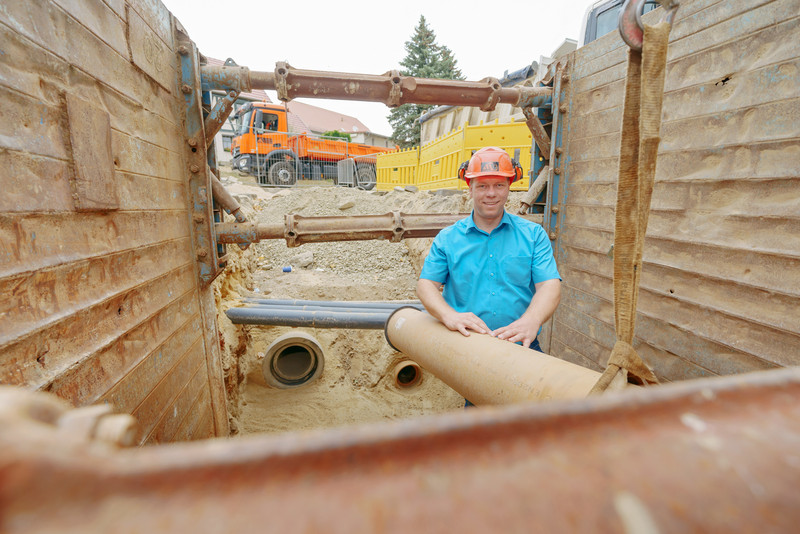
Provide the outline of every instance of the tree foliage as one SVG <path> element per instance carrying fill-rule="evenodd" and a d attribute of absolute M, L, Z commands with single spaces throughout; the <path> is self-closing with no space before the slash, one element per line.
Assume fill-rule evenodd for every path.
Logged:
<path fill-rule="evenodd" d="M 322 137 L 331 138 L 339 138 L 344 139 L 349 142 L 353 141 L 349 133 L 343 132 L 336 130 L 331 131 L 327 131 L 322 134 Z"/>
<path fill-rule="evenodd" d="M 420 16 L 420 20 L 410 40 L 405 42 L 406 56 L 401 62 L 403 76 L 410 76 L 426 78 L 451 79 L 463 80 L 464 77 L 451 50 L 447 47 L 436 43 L 436 37 L 433 31 L 428 26 L 424 16 Z M 420 140 L 420 125 L 418 121 L 419 117 L 434 106 L 417 104 L 404 104 L 392 110 L 389 115 L 388 119 L 393 128 L 392 140 L 402 148 L 419 145 Z"/>

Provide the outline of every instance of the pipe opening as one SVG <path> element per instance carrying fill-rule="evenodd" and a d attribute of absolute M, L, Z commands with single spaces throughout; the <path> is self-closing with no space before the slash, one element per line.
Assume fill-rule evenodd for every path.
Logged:
<path fill-rule="evenodd" d="M 408 388 L 416 385 L 420 382 L 422 375 L 422 371 L 418 364 L 412 361 L 405 361 L 398 364 L 395 368 L 394 374 L 395 380 L 395 385 L 401 388 Z"/>
<path fill-rule="evenodd" d="M 271 368 L 273 375 L 281 382 L 288 385 L 298 385 L 307 381 L 313 373 L 316 367 L 316 359 L 307 348 L 298 346 L 290 346 L 279 353 L 272 359 Z"/>
<path fill-rule="evenodd" d="M 262 367 L 264 377 L 268 385 L 278 388 L 292 388 L 304 385 L 318 378 L 322 373 L 324 366 L 324 358 L 322 350 L 317 341 L 312 337 L 303 333 L 291 333 L 280 337 L 273 342 L 268 349 Z"/>

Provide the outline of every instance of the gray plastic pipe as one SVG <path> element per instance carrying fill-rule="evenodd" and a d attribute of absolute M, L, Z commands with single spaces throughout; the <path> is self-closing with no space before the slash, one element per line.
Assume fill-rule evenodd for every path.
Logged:
<path fill-rule="evenodd" d="M 311 306 L 331 308 L 353 308 L 376 309 L 386 309 L 393 310 L 405 306 L 411 306 L 421 310 L 424 309 L 420 301 L 345 301 L 326 301 L 304 300 L 243 298 L 242 302 L 251 306 L 277 306 L 281 307 L 294 306 Z"/>
<path fill-rule="evenodd" d="M 300 327 L 327 328 L 383 329 L 392 310 L 369 310 L 363 309 L 356 311 L 336 311 L 332 308 L 318 311 L 307 311 L 289 308 L 267 307 L 249 307 L 231 308 L 225 312 L 233 324 L 247 324 Z"/>

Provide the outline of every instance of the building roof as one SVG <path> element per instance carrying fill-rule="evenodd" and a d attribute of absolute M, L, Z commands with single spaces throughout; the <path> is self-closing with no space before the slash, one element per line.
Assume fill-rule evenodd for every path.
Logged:
<path fill-rule="evenodd" d="M 336 130 L 346 133 L 355 132 L 370 132 L 369 128 L 356 118 L 346 115 L 294 100 L 291 100 L 287 105 L 290 112 L 295 115 L 308 127 L 308 131 L 320 133 Z"/>
<path fill-rule="evenodd" d="M 255 89 L 250 92 L 244 92 L 240 93 L 239 98 L 254 101 L 264 101 L 272 104 L 272 101 L 264 90 L 259 89 Z M 224 66 L 225 61 L 210 57 L 205 56 L 208 65 L 213 66 Z"/>

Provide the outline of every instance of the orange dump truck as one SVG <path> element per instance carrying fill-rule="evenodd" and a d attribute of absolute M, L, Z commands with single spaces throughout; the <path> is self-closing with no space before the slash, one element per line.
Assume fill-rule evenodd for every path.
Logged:
<path fill-rule="evenodd" d="M 261 102 L 244 104 L 234 115 L 236 134 L 232 143 L 233 165 L 236 170 L 256 176 L 262 185 L 293 186 L 298 179 L 318 180 L 333 179 L 336 184 L 357 186 L 367 189 L 373 189 L 376 183 L 375 154 L 391 150 L 387 148 L 350 142 L 340 138 L 319 137 L 305 133 L 299 134 L 288 133 L 288 113 L 282 105 Z"/>

